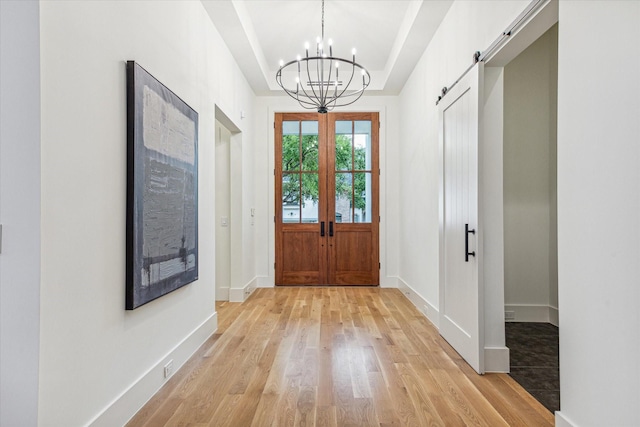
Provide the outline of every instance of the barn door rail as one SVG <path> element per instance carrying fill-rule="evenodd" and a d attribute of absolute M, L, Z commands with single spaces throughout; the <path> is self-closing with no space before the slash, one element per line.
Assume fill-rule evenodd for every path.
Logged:
<path fill-rule="evenodd" d="M 551 0 L 532 0 L 528 6 L 484 51 L 476 51 L 473 55 L 473 62 L 460 76 L 452 85 L 443 87 L 440 94 L 437 99 L 436 106 L 452 88 L 479 62 L 484 61 L 503 45 L 516 30 L 519 27 L 543 5 L 549 2 Z"/>

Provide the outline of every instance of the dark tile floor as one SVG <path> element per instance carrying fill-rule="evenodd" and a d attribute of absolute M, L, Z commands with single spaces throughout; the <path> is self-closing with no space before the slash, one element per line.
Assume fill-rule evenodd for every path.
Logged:
<path fill-rule="evenodd" d="M 509 322 L 505 324 L 506 344 L 510 351 L 511 376 L 533 396 L 552 412 L 560 410 L 559 352 L 559 337 L 557 326 L 546 323 Z"/>

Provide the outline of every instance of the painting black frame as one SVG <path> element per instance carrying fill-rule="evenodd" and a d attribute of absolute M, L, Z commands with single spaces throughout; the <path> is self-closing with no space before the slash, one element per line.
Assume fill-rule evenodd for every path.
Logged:
<path fill-rule="evenodd" d="M 126 61 L 127 90 L 127 195 L 126 260 L 126 294 L 125 309 L 132 310 L 198 279 L 198 113 L 134 61 Z"/>

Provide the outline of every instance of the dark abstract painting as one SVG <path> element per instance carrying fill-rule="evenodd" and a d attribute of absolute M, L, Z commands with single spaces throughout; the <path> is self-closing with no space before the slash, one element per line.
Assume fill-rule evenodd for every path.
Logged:
<path fill-rule="evenodd" d="M 127 235 L 126 262 L 126 309 L 131 310 L 198 279 L 197 156 L 198 114 L 171 91 L 132 60 L 126 63 L 127 83 Z"/>

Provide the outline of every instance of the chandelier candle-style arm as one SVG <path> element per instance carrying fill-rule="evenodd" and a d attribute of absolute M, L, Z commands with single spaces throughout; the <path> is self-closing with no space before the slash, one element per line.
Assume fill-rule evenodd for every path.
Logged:
<path fill-rule="evenodd" d="M 276 74 L 276 82 L 288 95 L 297 100 L 304 109 L 315 109 L 320 113 L 327 113 L 335 108 L 352 104 L 360 98 L 370 83 L 371 79 L 369 72 L 361 65 L 356 62 L 356 50 L 353 48 L 351 60 L 333 56 L 333 43 L 331 39 L 328 40 L 329 52 L 328 56 L 324 50 L 324 0 L 322 0 L 322 37 L 316 38 L 316 56 L 309 56 L 309 44 L 305 43 L 305 57 L 298 56 L 295 60 L 285 63 L 280 60 L 280 66 Z M 339 78 L 340 64 L 351 67 L 349 79 L 345 85 Z M 362 85 L 357 87 L 354 80 L 355 71 L 359 69 L 362 76 Z M 295 82 L 295 89 L 292 83 L 288 86 L 283 80 Z M 331 79 L 335 69 L 335 78 Z"/>

